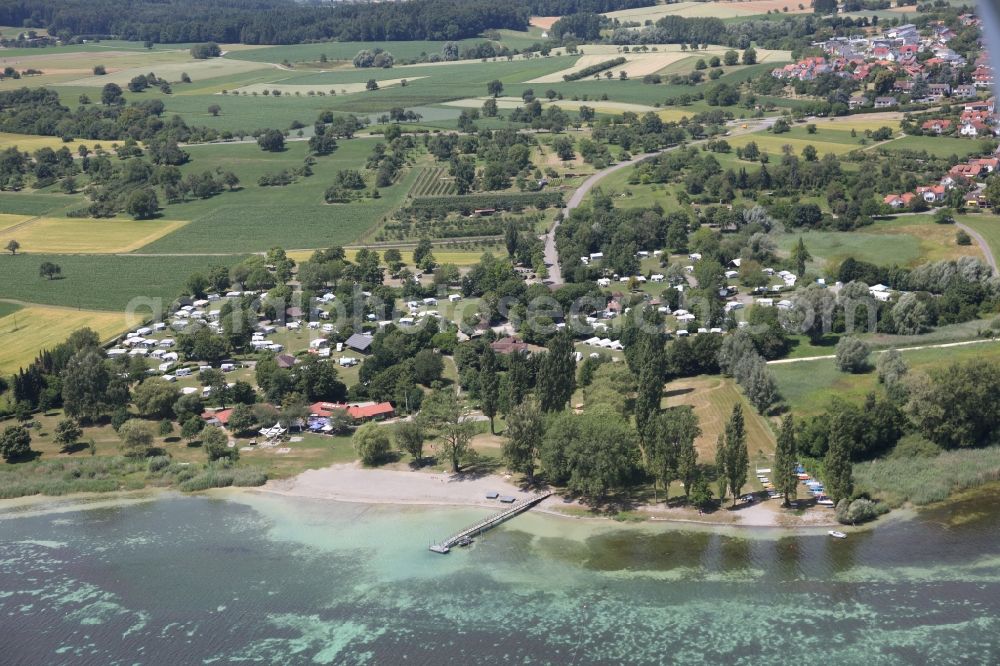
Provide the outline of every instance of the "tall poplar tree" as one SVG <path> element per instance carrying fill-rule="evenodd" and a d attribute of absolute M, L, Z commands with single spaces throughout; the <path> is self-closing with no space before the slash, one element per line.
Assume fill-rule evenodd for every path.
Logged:
<path fill-rule="evenodd" d="M 850 458 L 851 448 L 851 440 L 849 426 L 844 415 L 839 414 L 831 421 L 829 437 L 829 447 L 824 461 L 826 492 L 835 503 L 850 497 L 853 491 L 853 472 Z"/>
<path fill-rule="evenodd" d="M 479 390 L 482 413 L 489 418 L 491 434 L 495 434 L 494 420 L 499 408 L 500 396 L 500 377 L 498 373 L 498 364 L 496 354 L 490 345 L 485 345 L 479 372 Z"/>
<path fill-rule="evenodd" d="M 793 248 L 791 254 L 791 259 L 795 266 L 799 277 L 805 274 L 806 267 L 806 262 L 812 259 L 812 257 L 805 245 L 801 236 L 800 236 L 797 243 Z"/>
<path fill-rule="evenodd" d="M 790 497 L 795 497 L 798 480 L 795 468 L 797 455 L 797 444 L 795 438 L 793 418 L 790 414 L 783 419 L 777 440 L 774 468 L 772 472 L 772 477 L 776 490 L 784 496 L 783 506 L 788 507 L 790 503 Z"/>
<path fill-rule="evenodd" d="M 657 333 L 645 333 L 640 339 L 640 354 L 638 361 L 637 385 L 638 389 L 634 408 L 637 430 L 642 438 L 646 432 L 647 425 L 660 413 L 660 403 L 662 399 L 664 383 L 665 356 L 662 341 Z"/>
<path fill-rule="evenodd" d="M 749 460 L 746 439 L 745 423 L 741 404 L 737 403 L 734 407 L 732 414 L 725 431 L 725 463 L 727 480 L 734 499 L 734 506 L 746 482 L 749 465 Z"/>
<path fill-rule="evenodd" d="M 570 400 L 575 389 L 575 381 L 576 365 L 573 357 L 574 349 L 571 336 L 564 330 L 555 335 L 548 344 L 548 350 L 541 361 L 537 379 L 536 390 L 542 411 L 551 412 L 563 410 Z"/>
<path fill-rule="evenodd" d="M 727 452 L 726 441 L 724 435 L 720 433 L 717 440 L 715 455 L 715 465 L 717 477 L 717 491 L 720 499 L 720 503 L 724 500 L 728 489 L 727 462 Z"/>

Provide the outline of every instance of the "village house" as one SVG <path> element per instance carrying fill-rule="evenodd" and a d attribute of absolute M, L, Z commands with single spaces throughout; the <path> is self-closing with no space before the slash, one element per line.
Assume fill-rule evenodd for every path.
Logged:
<path fill-rule="evenodd" d="M 894 107 L 898 105 L 897 99 L 893 96 L 880 96 L 875 98 L 874 103 L 874 107 L 877 109 L 882 109 Z"/>
<path fill-rule="evenodd" d="M 927 203 L 935 203 L 943 201 L 946 195 L 946 188 L 942 185 L 936 185 L 932 186 L 922 186 L 917 188 L 916 191 L 917 195 L 921 196 Z"/>
<path fill-rule="evenodd" d="M 936 134 L 941 134 L 951 129 L 953 124 L 950 119 L 935 119 L 926 121 L 921 125 L 921 129 L 926 132 L 932 132 Z"/>
<path fill-rule="evenodd" d="M 976 120 L 964 122 L 960 128 L 959 133 L 961 136 L 973 138 L 992 135 L 994 133 L 991 127 L 985 124 L 984 122 Z"/>
<path fill-rule="evenodd" d="M 953 97 L 963 99 L 971 99 L 977 97 L 977 90 L 975 85 L 971 84 L 963 84 L 955 87 L 953 91 Z"/>

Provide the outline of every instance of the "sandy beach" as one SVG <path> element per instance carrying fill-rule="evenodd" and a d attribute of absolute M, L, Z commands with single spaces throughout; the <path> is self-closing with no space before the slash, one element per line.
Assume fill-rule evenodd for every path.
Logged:
<path fill-rule="evenodd" d="M 501 475 L 476 475 L 364 468 L 355 463 L 334 465 L 326 468 L 307 471 L 293 478 L 273 481 L 254 491 L 302 498 L 376 504 L 460 506 L 474 506 L 495 509 L 502 505 L 485 497 L 492 492 L 523 499 L 532 496 Z M 836 524 L 831 510 L 814 508 L 800 515 L 780 509 L 780 501 L 770 500 L 732 510 L 726 509 L 703 515 L 691 508 L 668 508 L 662 505 L 641 507 L 637 511 L 648 516 L 649 522 L 667 522 L 748 527 L 822 527 Z M 587 506 L 554 495 L 537 506 L 534 510 L 571 518 L 607 520 L 599 516 L 586 514 Z"/>

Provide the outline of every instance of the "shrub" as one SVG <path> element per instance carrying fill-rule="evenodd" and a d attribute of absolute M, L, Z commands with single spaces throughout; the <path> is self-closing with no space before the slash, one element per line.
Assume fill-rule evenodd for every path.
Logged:
<path fill-rule="evenodd" d="M 883 503 L 863 498 L 859 498 L 852 501 L 847 500 L 843 500 L 836 506 L 836 517 L 838 521 L 843 524 L 852 524 L 863 523 L 874 519 L 888 512 L 889 508 Z"/>
<path fill-rule="evenodd" d="M 969 234 L 963 230 L 959 230 L 956 234 L 956 241 L 957 245 L 962 246 L 968 246 L 972 244 L 972 240 Z"/>
<path fill-rule="evenodd" d="M 170 464 L 170 460 L 169 456 L 154 456 L 148 460 L 147 468 L 150 473 L 155 473 L 167 468 Z"/>
<path fill-rule="evenodd" d="M 864 372 L 869 368 L 868 358 L 871 349 L 868 344 L 856 338 L 849 336 L 845 336 L 837 343 L 835 363 L 838 369 L 843 372 L 856 373 Z"/>

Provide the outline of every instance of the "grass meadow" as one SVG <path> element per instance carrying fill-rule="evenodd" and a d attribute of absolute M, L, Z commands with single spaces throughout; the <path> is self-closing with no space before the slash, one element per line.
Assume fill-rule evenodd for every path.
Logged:
<path fill-rule="evenodd" d="M 874 370 L 860 374 L 843 373 L 836 369 L 833 358 L 818 360 L 773 364 L 769 366 L 773 373 L 782 396 L 794 414 L 803 416 L 814 415 L 824 411 L 834 396 L 858 403 L 869 393 L 880 388 Z M 970 360 L 1000 360 L 1000 344 L 991 341 L 956 347 L 900 350 L 912 370 L 924 371 Z M 933 340 L 921 340 L 917 344 L 934 344 Z M 833 354 L 835 349 L 831 346 L 825 354 Z"/>
<path fill-rule="evenodd" d="M 982 144 L 979 140 L 953 137 L 923 136 L 907 136 L 886 144 L 885 149 L 891 151 L 925 151 L 932 156 L 945 158 L 955 155 L 961 158 L 974 154 L 978 154 L 982 149 Z"/>
<path fill-rule="evenodd" d="M 821 271 L 838 264 L 849 257 L 879 265 L 913 266 L 928 262 L 967 256 L 984 257 L 976 245 L 958 246 L 955 236 L 957 229 L 954 225 L 938 225 L 933 223 L 931 216 L 917 215 L 879 221 L 872 225 L 850 233 L 831 231 L 791 231 L 778 239 L 779 250 L 788 254 L 801 237 L 813 258 L 810 267 Z"/>

